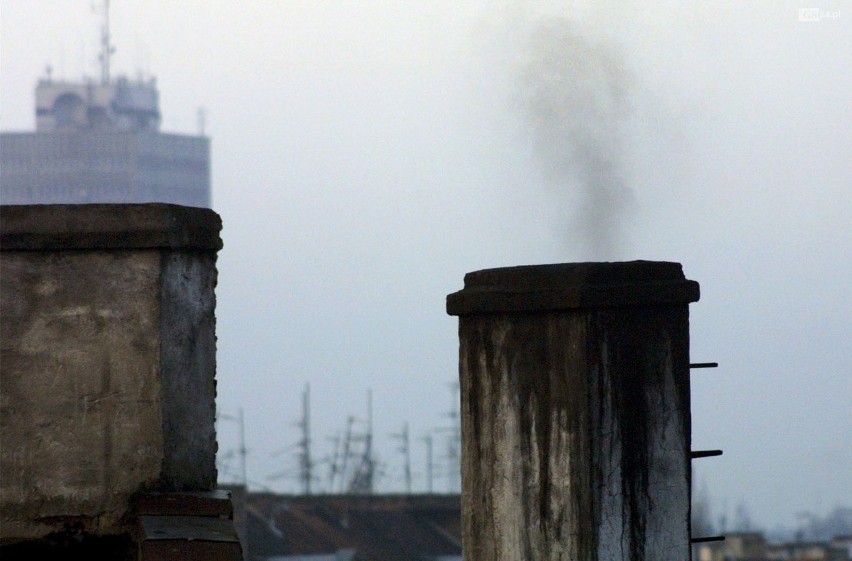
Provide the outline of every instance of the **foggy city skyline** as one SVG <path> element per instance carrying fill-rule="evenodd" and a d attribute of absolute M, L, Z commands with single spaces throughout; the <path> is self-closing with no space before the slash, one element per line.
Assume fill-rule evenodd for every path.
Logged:
<path fill-rule="evenodd" d="M 287 469 L 295 472 L 303 389 L 310 383 L 313 456 L 326 456 L 351 415 L 365 421 L 368 390 L 372 392 L 376 451 L 385 471 L 377 489 L 404 491 L 399 441 L 391 436 L 409 423 L 415 491 L 424 491 L 425 435 L 449 425 L 458 370 L 457 318 L 445 315 L 444 297 L 461 288 L 464 273 L 489 267 L 574 261 L 643 259 L 682 262 L 686 276 L 701 283 L 701 299 L 690 306 L 692 361 L 719 361 L 719 369 L 692 372 L 693 449 L 723 448 L 724 456 L 694 462 L 697 483 L 706 486 L 715 518 L 745 505 L 755 526 L 795 526 L 800 511 L 824 515 L 838 505 L 852 506 L 852 413 L 849 376 L 852 372 L 852 223 L 852 172 L 848 152 L 852 142 L 852 15 L 837 2 L 719 3 L 683 8 L 675 3 L 534 1 L 520 7 L 509 1 L 180 2 L 114 0 L 112 7 L 113 74 L 156 76 L 165 132 L 198 133 L 198 108 L 204 108 L 211 143 L 213 207 L 224 219 L 217 292 L 218 410 L 231 418 L 244 408 L 249 484 L 295 493 L 298 479 L 269 479 Z M 4 132 L 35 130 L 33 88 L 50 64 L 54 79 L 97 78 L 99 19 L 88 0 L 0 0 L 0 126 Z M 233 420 L 218 422 L 220 454 L 238 449 L 238 434 Z M 445 433 L 434 433 L 436 458 L 446 452 Z M 818 8 L 821 18 L 801 18 L 807 8 Z M 436 478 L 435 491 L 447 491 L 445 480 Z"/>

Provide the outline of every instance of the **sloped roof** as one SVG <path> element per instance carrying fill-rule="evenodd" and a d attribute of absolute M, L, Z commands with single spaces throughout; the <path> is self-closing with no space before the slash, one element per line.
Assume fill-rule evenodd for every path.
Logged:
<path fill-rule="evenodd" d="M 345 549 L 355 550 L 354 561 L 417 561 L 461 554 L 460 501 L 458 496 L 428 495 L 382 495 L 364 496 L 342 495 L 288 496 L 251 493 L 248 498 L 250 555 L 254 559 L 281 556 L 332 554 Z"/>

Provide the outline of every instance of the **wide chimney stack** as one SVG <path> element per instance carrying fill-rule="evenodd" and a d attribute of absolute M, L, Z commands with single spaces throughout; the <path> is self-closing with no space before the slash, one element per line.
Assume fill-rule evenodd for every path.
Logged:
<path fill-rule="evenodd" d="M 160 204 L 143 205 L 55 205 L 2 207 L 0 234 L 0 315 L 0 361 L 2 365 L 2 453 L 0 457 L 0 545 L 59 535 L 127 536 L 136 534 L 136 501 L 144 492 L 209 492 L 216 486 L 215 389 L 215 316 L 216 255 L 221 246 L 219 216 L 211 210 Z"/>
<path fill-rule="evenodd" d="M 459 316 L 462 435 L 462 523 L 465 561 L 683 561 L 690 558 L 690 409 L 688 304 L 699 299 L 698 283 L 686 280 L 678 263 L 637 261 L 621 263 L 576 263 L 483 270 L 465 275 L 465 288 L 447 297 L 447 313 Z"/>

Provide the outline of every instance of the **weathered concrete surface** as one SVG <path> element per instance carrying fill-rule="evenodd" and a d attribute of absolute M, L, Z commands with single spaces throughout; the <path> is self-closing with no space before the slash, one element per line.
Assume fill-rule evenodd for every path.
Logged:
<path fill-rule="evenodd" d="M 141 490 L 210 490 L 216 482 L 215 457 L 215 249 L 221 246 L 219 217 L 211 211 L 162 205 L 99 205 L 87 206 L 2 207 L 0 267 L 0 499 L 0 543 L 42 537 L 53 532 L 86 532 L 99 535 L 126 533 L 133 494 Z"/>
<path fill-rule="evenodd" d="M 215 431 L 215 376 L 216 360 L 215 314 L 216 256 L 211 253 L 169 253 L 161 256 L 160 315 L 160 363 L 162 386 L 161 400 L 163 417 L 164 453 L 160 485 L 170 490 L 195 490 L 212 489 L 216 483 L 215 454 L 217 449 Z"/>
<path fill-rule="evenodd" d="M 490 269 L 472 272 L 465 275 L 465 289 L 447 296 L 447 312 L 452 315 L 465 315 L 496 312 L 518 312 L 635 306 L 695 302 L 699 297 L 699 284 L 684 278 L 680 264 L 667 262 L 635 261 L 626 263 L 569 263 L 538 266 L 522 266 Z"/>
<path fill-rule="evenodd" d="M 0 246 L 5 251 L 11 250 L 112 249 L 138 249 L 211 250 L 216 251 L 222 248 L 221 232 L 221 220 L 217 214 L 209 210 L 175 205 L 155 203 L 151 204 L 31 205 L 2 205 L 2 226 L 0 230 Z"/>
<path fill-rule="evenodd" d="M 698 284 L 685 280 L 678 264 L 633 263 L 575 264 L 490 270 L 467 275 L 465 291 L 448 296 L 448 311 L 460 315 L 460 376 L 462 403 L 463 553 L 468 561 L 617 561 L 682 561 L 689 559 L 690 419 L 689 409 L 688 302 L 698 299 Z"/>

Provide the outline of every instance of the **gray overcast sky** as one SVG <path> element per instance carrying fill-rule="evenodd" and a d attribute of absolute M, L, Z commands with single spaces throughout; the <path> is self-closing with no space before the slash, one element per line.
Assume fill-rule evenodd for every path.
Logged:
<path fill-rule="evenodd" d="M 794 525 L 796 512 L 852 504 L 852 297 L 852 163 L 852 11 L 838 1 L 690 3 L 689 10 L 675 2 L 530 2 L 521 10 L 507 1 L 288 1 L 114 0 L 115 73 L 147 72 L 158 77 L 165 132 L 195 133 L 197 107 L 206 107 L 212 146 L 213 199 L 225 225 L 218 291 L 219 409 L 230 415 L 245 407 L 250 479 L 279 490 L 296 490 L 295 479 L 268 480 L 269 475 L 297 465 L 292 455 L 271 455 L 297 442 L 302 387 L 311 382 L 315 455 L 323 457 L 349 414 L 363 416 L 367 389 L 373 390 L 378 450 L 387 467 L 382 488 L 401 490 L 401 463 L 390 435 L 408 421 L 414 435 L 415 488 L 423 490 L 423 434 L 446 423 L 457 369 L 456 320 L 444 314 L 444 296 L 460 288 L 464 272 L 486 267 L 595 259 L 650 259 L 682 262 L 687 276 L 702 283 L 702 299 L 691 307 L 693 360 L 718 360 L 722 367 L 693 375 L 693 446 L 725 449 L 725 456 L 698 464 L 717 511 L 746 503 L 756 523 Z M 2 130 L 34 129 L 34 86 L 49 62 L 56 78 L 95 77 L 98 21 L 88 0 L 0 0 Z M 603 167 L 618 169 L 614 217 L 588 221 L 589 190 L 597 182 L 577 179 L 588 167 L 563 169 L 550 147 L 579 137 L 606 154 Z M 554 84 L 539 64 L 549 47 L 535 46 L 548 24 L 567 33 L 577 64 L 556 67 Z M 562 111 L 557 126 L 530 108 L 542 82 Z M 220 424 L 220 450 L 237 447 L 233 422 Z M 590 245 L 588 227 L 609 231 L 610 246 Z M 799 8 L 820 8 L 820 21 L 799 22 Z"/>

